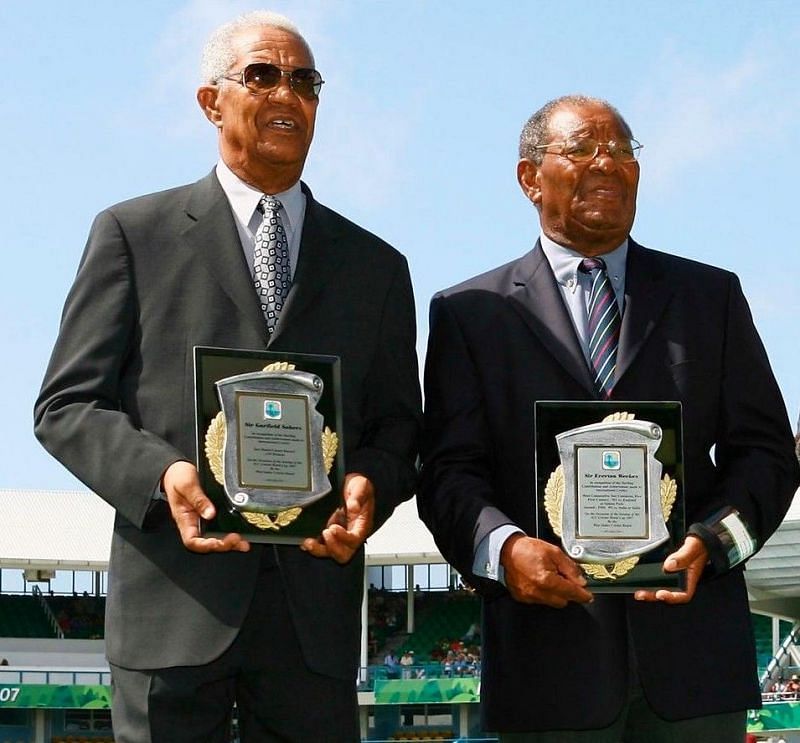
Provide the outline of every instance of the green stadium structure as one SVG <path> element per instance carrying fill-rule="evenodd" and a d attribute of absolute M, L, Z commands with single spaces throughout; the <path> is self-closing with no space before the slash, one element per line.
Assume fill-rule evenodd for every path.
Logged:
<path fill-rule="evenodd" d="M 110 683 L 99 622 L 102 615 L 113 511 L 92 493 L 0 490 L 0 513 L 4 513 L 0 544 L 0 664 L 0 708 L 0 743 L 109 743 L 113 740 L 109 713 Z M 462 674 L 445 671 L 446 650 L 479 653 L 479 603 L 446 565 L 411 502 L 402 504 L 383 528 L 368 540 L 359 697 L 363 740 L 471 741 L 490 740 L 479 728 L 477 709 L 480 693 L 479 663 Z M 788 742 L 794 740 L 792 730 L 800 731 L 800 703 L 780 692 L 781 680 L 800 670 L 797 644 L 785 640 L 800 635 L 800 497 L 796 499 L 782 527 L 748 565 L 747 578 L 766 705 L 751 714 L 750 729 L 763 735 L 780 730 Z M 413 673 L 388 673 L 382 657 L 390 652 L 399 657 L 405 650 L 415 650 Z M 72 590 L 61 596 L 59 577 L 72 574 Z M 74 576 L 83 576 L 79 588 Z"/>

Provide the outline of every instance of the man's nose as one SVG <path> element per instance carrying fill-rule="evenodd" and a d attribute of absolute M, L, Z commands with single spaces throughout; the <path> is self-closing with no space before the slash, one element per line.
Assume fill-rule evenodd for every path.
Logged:
<path fill-rule="evenodd" d="M 597 169 L 604 173 L 610 173 L 617 169 L 618 165 L 617 161 L 611 156 L 608 146 L 606 143 L 599 144 L 597 153 L 591 162 L 590 167 Z"/>
<path fill-rule="evenodd" d="M 296 95 L 290 83 L 290 73 L 283 71 L 278 81 L 270 90 L 268 96 L 270 99 L 277 98 L 279 99 L 289 97 L 293 97 Z"/>

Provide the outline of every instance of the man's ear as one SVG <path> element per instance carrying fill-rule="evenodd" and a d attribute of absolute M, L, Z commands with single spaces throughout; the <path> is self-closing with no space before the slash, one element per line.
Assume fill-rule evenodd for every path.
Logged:
<path fill-rule="evenodd" d="M 541 194 L 539 168 L 533 161 L 527 158 L 523 158 L 518 162 L 517 169 L 517 173 L 518 181 L 527 198 L 539 208 L 541 201 Z"/>
<path fill-rule="evenodd" d="M 196 98 L 199 105 L 207 118 L 216 128 L 222 128 L 222 116 L 221 112 L 217 106 L 217 100 L 219 89 L 217 86 L 207 85 L 198 88 Z"/>

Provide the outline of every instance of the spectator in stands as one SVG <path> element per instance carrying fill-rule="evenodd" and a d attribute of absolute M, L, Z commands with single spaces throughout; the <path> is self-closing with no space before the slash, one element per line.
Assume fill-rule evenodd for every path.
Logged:
<path fill-rule="evenodd" d="M 360 737 L 355 679 L 358 670 L 365 540 L 415 488 L 420 399 L 415 344 L 415 314 L 407 262 L 394 248 L 317 202 L 300 178 L 313 137 L 322 82 L 311 49 L 294 24 L 277 14 L 257 10 L 220 27 L 205 45 L 197 103 L 213 129 L 220 156 L 213 170 L 198 182 L 112 206 L 96 218 L 64 311 L 55 346 L 35 409 L 35 432 L 46 448 L 116 511 L 109 572 L 106 643 L 113 681 L 114 730 L 118 743 L 224 740 L 236 702 L 243 740 L 357 741 Z M 214 504 L 203 490 L 196 465 L 193 352 L 196 345 L 302 353 L 323 352 L 341 356 L 342 422 L 348 471 L 339 484 L 341 498 L 320 531 L 297 545 L 249 543 L 240 533 L 210 536 L 200 526 L 228 505 L 223 495 Z"/>
<path fill-rule="evenodd" d="M 7 658 L 3 657 L 1 661 L 0 659 L 0 666 L 9 666 L 9 662 Z"/>
<path fill-rule="evenodd" d="M 452 677 L 454 673 L 455 655 L 452 650 L 448 650 L 446 657 L 442 661 L 442 669 L 443 675 L 448 677 Z"/>
<path fill-rule="evenodd" d="M 397 658 L 393 651 L 389 651 L 384 658 L 384 664 L 386 671 L 387 678 L 394 679 L 399 678 L 400 674 L 400 671 Z"/>
<path fill-rule="evenodd" d="M 414 650 L 406 650 L 401 657 L 400 662 L 401 667 L 402 665 L 402 678 L 411 678 L 411 667 L 414 663 Z"/>
<path fill-rule="evenodd" d="M 783 692 L 783 698 L 786 699 L 795 700 L 800 699 L 800 676 L 793 673 Z"/>
<path fill-rule="evenodd" d="M 780 677 L 774 681 L 762 696 L 765 701 L 775 701 L 780 699 L 784 691 L 785 691 L 787 682 L 781 677 Z"/>
<path fill-rule="evenodd" d="M 476 648 L 476 651 L 471 654 L 472 675 L 478 677 L 481 673 L 481 664 L 480 653 Z"/>

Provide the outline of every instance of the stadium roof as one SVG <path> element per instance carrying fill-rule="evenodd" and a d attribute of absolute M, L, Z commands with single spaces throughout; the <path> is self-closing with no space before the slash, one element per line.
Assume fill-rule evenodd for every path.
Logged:
<path fill-rule="evenodd" d="M 114 510 L 105 502 L 88 491 L 51 491 L 0 489 L 0 567 L 16 568 L 76 570 L 106 570 L 108 565 Z M 370 564 L 444 563 L 431 535 L 418 518 L 415 501 L 411 500 L 398 507 L 388 522 L 367 541 L 367 559 Z"/>
<path fill-rule="evenodd" d="M 108 565 L 114 510 L 98 497 L 89 492 L 24 490 L 11 490 L 1 489 L 0 494 L 0 567 L 77 570 L 106 570 Z"/>
<path fill-rule="evenodd" d="M 88 492 L 0 489 L 0 568 L 80 570 L 107 570 L 114 511 L 104 501 Z M 798 492 L 783 524 L 757 555 L 749 561 L 746 573 L 752 609 L 800 619 L 800 490 Z M 433 563 L 444 562 L 429 532 L 417 516 L 415 500 L 411 500 L 398 507 L 390 519 L 367 541 L 367 563 L 374 565 Z"/>
<path fill-rule="evenodd" d="M 764 546 L 747 564 L 746 576 L 751 608 L 766 613 L 777 614 L 800 620 L 800 489 L 799 489 L 782 524 Z"/>

